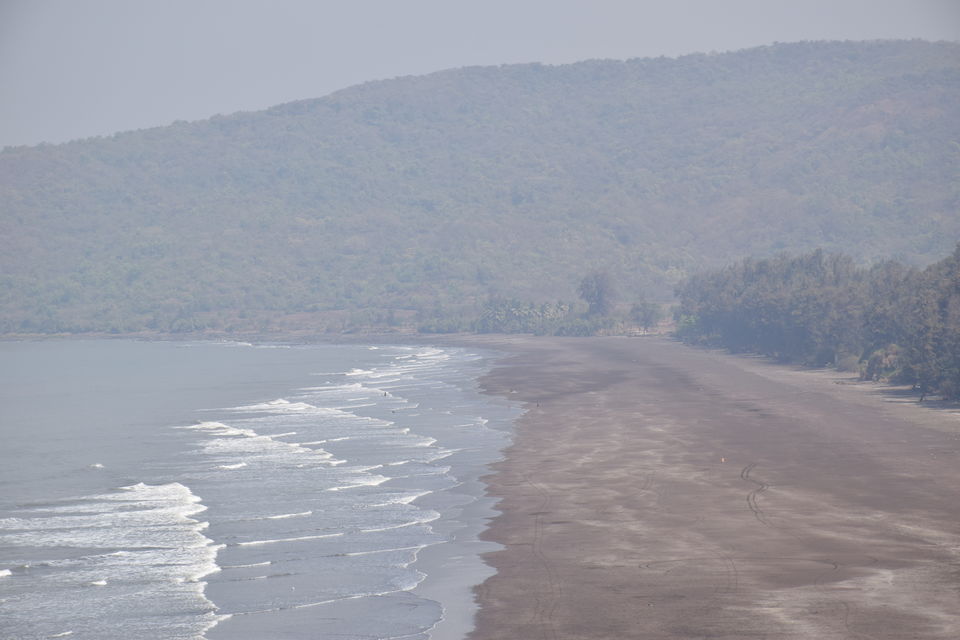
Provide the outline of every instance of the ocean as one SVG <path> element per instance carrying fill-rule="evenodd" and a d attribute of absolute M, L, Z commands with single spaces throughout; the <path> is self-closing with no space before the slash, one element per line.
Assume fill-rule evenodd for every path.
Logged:
<path fill-rule="evenodd" d="M 479 392 L 476 379 L 489 369 L 494 354 L 461 348 L 387 345 L 257 345 L 241 343 L 74 340 L 0 343 L 0 638 L 227 639 L 302 638 L 447 640 L 462 637 L 472 628 L 472 588 L 492 573 L 479 556 L 497 547 L 477 539 L 495 510 L 479 479 L 508 443 L 517 408 Z"/>

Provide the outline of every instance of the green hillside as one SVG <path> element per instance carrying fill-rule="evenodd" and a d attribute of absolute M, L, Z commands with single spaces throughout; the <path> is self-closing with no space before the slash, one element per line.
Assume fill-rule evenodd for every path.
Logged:
<path fill-rule="evenodd" d="M 541 303 L 577 299 L 577 286 L 587 272 L 607 271 L 627 304 L 641 297 L 666 299 L 684 275 L 746 256 L 816 248 L 843 251 L 861 262 L 887 257 L 922 266 L 951 252 L 960 235 L 960 44 L 894 41 L 784 44 L 723 54 L 547 66 L 533 64 L 460 69 L 357 86 L 320 99 L 295 102 L 270 109 L 50 146 L 7 148 L 0 155 L 0 332 L 216 328 L 229 329 L 303 325 L 332 329 L 369 323 L 396 324 L 404 318 L 475 314 L 491 296 Z"/>

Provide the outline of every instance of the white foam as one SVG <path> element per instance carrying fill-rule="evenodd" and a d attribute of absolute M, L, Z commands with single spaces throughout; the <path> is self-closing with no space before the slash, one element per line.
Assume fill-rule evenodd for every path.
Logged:
<path fill-rule="evenodd" d="M 390 498 L 384 502 L 373 504 L 369 506 L 373 507 L 382 507 L 400 504 L 410 504 L 419 498 L 434 492 L 430 489 L 429 491 L 425 491 L 401 495 Z"/>
<path fill-rule="evenodd" d="M 41 562 L 50 576 L 42 578 L 70 588 L 85 588 L 82 605 L 96 611 L 121 596 L 131 616 L 146 614 L 158 605 L 158 598 L 169 598 L 189 604 L 193 612 L 208 611 L 197 619 L 203 622 L 213 617 L 214 605 L 204 597 L 201 578 L 219 570 L 215 560 L 220 547 L 202 534 L 207 524 L 194 518 L 206 508 L 187 486 L 179 483 L 152 485 L 137 483 L 107 493 L 90 495 L 20 510 L 24 517 L 5 519 L 0 524 L 0 546 L 21 545 L 37 548 L 74 550 L 65 557 Z M 118 549 L 107 553 L 78 554 L 92 549 Z M 132 584 L 138 585 L 135 592 L 124 591 Z M 66 637 L 70 633 L 64 632 L 55 637 Z"/>
<path fill-rule="evenodd" d="M 248 564 L 234 565 L 226 565 L 222 566 L 222 569 L 235 569 L 250 568 L 264 566 L 268 566 L 273 563 L 270 561 L 261 562 Z"/>
<path fill-rule="evenodd" d="M 251 347 L 255 346 L 252 343 L 240 341 L 221 340 L 214 343 L 219 346 L 232 347 Z"/>
<path fill-rule="evenodd" d="M 200 430 L 212 432 L 216 435 L 227 436 L 233 436 L 256 437 L 256 432 L 250 429 L 242 429 L 229 426 L 220 422 L 201 422 L 193 425 L 184 426 L 175 428 L 181 429 Z"/>
<path fill-rule="evenodd" d="M 263 609 L 247 611 L 235 615 L 248 615 L 277 612 L 289 609 L 300 609 L 311 608 L 319 606 L 370 597 L 381 597 L 414 589 L 422 581 L 425 576 L 422 572 L 416 572 L 416 577 L 408 580 L 404 583 L 398 584 L 396 589 L 384 591 L 360 593 L 314 602 L 293 605 L 289 607 L 283 607 Z M 422 635 L 418 633 L 416 635 Z"/>
<path fill-rule="evenodd" d="M 294 431 L 271 436 L 258 434 L 254 429 L 233 427 L 219 422 L 202 422 L 197 424 L 178 428 L 205 431 L 216 438 L 205 442 L 201 446 L 207 453 L 219 457 L 229 456 L 242 458 L 241 462 L 224 462 L 217 467 L 226 470 L 237 469 L 247 466 L 249 460 L 254 457 L 263 462 L 290 464 L 301 467 L 320 464 L 331 466 L 343 464 L 344 460 L 335 459 L 332 454 L 320 448 L 310 448 L 294 442 L 286 442 L 275 438 L 296 435 Z"/>
<path fill-rule="evenodd" d="M 383 394 L 382 390 L 368 387 L 358 382 L 353 383 L 339 384 L 328 384 L 321 386 L 317 386 L 300 388 L 299 391 L 306 393 L 310 393 L 315 394 L 319 393 L 326 394 L 336 393 L 341 395 L 347 391 L 353 392 L 361 390 L 371 392 L 376 392 L 378 396 Z M 323 374 L 315 373 L 314 375 L 341 375 L 339 374 Z"/>
<path fill-rule="evenodd" d="M 457 430 L 474 427 L 459 405 L 450 413 L 437 410 L 454 405 L 438 406 L 444 390 L 431 397 L 433 387 L 455 390 L 466 375 L 455 371 L 448 384 L 430 385 L 452 367 L 440 361 L 450 357 L 441 350 L 412 348 L 403 362 L 395 360 L 399 351 L 390 346 L 382 354 L 353 361 L 359 368 L 327 374 L 329 378 L 314 380 L 325 385 L 283 393 L 287 397 L 231 408 L 238 413 L 200 414 L 226 421 L 195 426 L 192 441 L 199 443 L 208 469 L 201 477 L 214 483 L 247 482 L 247 474 L 257 473 L 258 489 L 245 496 L 242 508 L 230 521 L 249 523 L 230 528 L 232 550 L 226 553 L 236 564 L 223 567 L 238 569 L 224 579 L 263 579 L 262 573 L 272 564 L 286 563 L 290 555 L 307 555 L 306 548 L 320 548 L 322 553 L 341 551 L 350 556 L 373 556 L 368 559 L 330 561 L 348 567 L 358 565 L 376 567 L 378 581 L 382 571 L 389 582 L 363 582 L 342 592 L 308 591 L 297 582 L 296 604 L 281 596 L 244 609 L 264 607 L 298 608 L 395 592 L 414 580 L 414 567 L 404 568 L 404 576 L 396 577 L 386 567 L 405 566 L 423 545 L 365 551 L 375 546 L 412 545 L 446 538 L 446 532 L 430 533 L 440 515 L 419 505 L 417 498 L 449 488 L 447 478 L 424 478 L 411 487 L 388 481 L 393 474 L 449 475 L 450 469 L 427 464 L 455 453 L 444 446 L 455 443 L 473 450 L 465 430 L 462 439 L 448 442 L 444 429 L 433 425 L 436 419 Z M 290 474 L 291 486 L 311 488 L 309 496 L 298 502 L 293 494 L 284 494 L 282 503 L 275 500 Z M 212 467 L 237 468 L 248 461 L 253 470 L 235 474 L 214 473 Z M 416 424 L 418 412 L 431 417 L 423 432 Z M 292 582 L 268 581 L 272 588 L 287 590 Z M 356 489 L 354 494 L 327 494 L 320 490 L 339 492 Z M 314 525 L 320 515 L 331 524 Z M 326 448 L 349 460 L 336 460 Z M 251 519 L 262 522 L 257 528 L 249 528 Z M 423 409 L 418 409 L 417 399 L 423 399 Z"/>
<path fill-rule="evenodd" d="M 75 632 L 71 630 L 70 631 L 66 631 L 61 633 L 54 634 L 46 637 L 53 639 L 54 638 L 59 638 L 66 637 L 71 635 Z"/>
<path fill-rule="evenodd" d="M 454 454 L 462 451 L 462 449 L 441 449 L 434 455 L 427 458 L 427 462 L 435 462 L 450 456 Z"/>
<path fill-rule="evenodd" d="M 312 511 L 308 510 L 303 512 L 295 513 L 291 513 L 269 516 L 265 519 L 284 519 L 296 517 L 302 517 L 312 515 Z"/>
<path fill-rule="evenodd" d="M 355 482 L 351 484 L 328 488 L 327 491 L 339 491 L 358 488 L 377 486 L 390 479 L 379 475 L 375 475 L 363 479 L 359 482 Z"/>
<path fill-rule="evenodd" d="M 12 574 L 11 570 L 7 569 L 4 569 L 0 570 L 0 577 L 6 577 L 12 575 Z"/>
<path fill-rule="evenodd" d="M 265 545 L 288 542 L 293 542 L 340 537 L 345 534 L 341 532 L 339 533 L 317 535 L 275 539 L 249 541 L 236 543 L 237 546 L 256 546 Z"/>
<path fill-rule="evenodd" d="M 101 463 L 93 463 L 88 466 L 88 468 L 93 469 L 103 469 L 104 465 Z"/>
<path fill-rule="evenodd" d="M 345 556 L 352 557 L 359 556 L 374 555 L 393 552 L 404 551 L 418 551 L 429 545 L 416 545 L 414 546 L 395 548 L 383 549 L 355 552 L 351 552 L 343 554 Z"/>
<path fill-rule="evenodd" d="M 427 515 L 425 518 L 400 524 L 387 526 L 383 527 L 363 529 L 360 530 L 361 533 L 372 533 L 398 529 L 424 524 L 437 520 L 440 516 L 440 514 L 434 511 L 435 512 L 426 512 L 432 515 Z"/>
<path fill-rule="evenodd" d="M 149 485 L 139 484 L 122 487 L 114 493 L 96 495 L 64 504 L 31 509 L 25 518 L 0 518 L 1 541 L 12 543 L 64 546 L 114 547 L 163 547 L 164 537 L 172 535 L 168 528 L 185 524 L 187 529 L 200 529 L 203 525 L 190 517 L 207 509 L 183 484 Z"/>
<path fill-rule="evenodd" d="M 394 382 L 408 378 L 402 374 L 407 368 L 399 367 L 382 370 L 364 371 L 363 374 L 367 377 L 377 380 L 377 384 L 382 384 L 386 382 Z M 392 378 L 389 380 L 384 380 L 387 378 Z"/>
<path fill-rule="evenodd" d="M 319 407 L 303 402 L 291 402 L 283 398 L 278 399 L 267 402 L 228 408 L 225 410 L 241 412 L 297 412 L 316 411 Z"/>

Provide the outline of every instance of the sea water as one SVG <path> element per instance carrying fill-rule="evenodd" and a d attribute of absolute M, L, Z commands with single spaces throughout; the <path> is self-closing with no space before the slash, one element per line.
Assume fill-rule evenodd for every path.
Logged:
<path fill-rule="evenodd" d="M 0 343 L 0 638 L 75 638 L 454 638 L 469 629 L 469 588 L 489 575 L 478 554 L 494 549 L 475 537 L 494 512 L 479 479 L 506 444 L 516 410 L 477 391 L 476 380 L 489 367 L 490 355 L 463 349 L 419 346 L 269 345 L 94 340 Z"/>

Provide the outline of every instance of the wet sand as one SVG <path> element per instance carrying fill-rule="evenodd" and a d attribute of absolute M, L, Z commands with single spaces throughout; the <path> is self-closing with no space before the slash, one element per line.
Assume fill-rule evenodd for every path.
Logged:
<path fill-rule="evenodd" d="M 873 385 L 842 384 L 842 374 L 796 372 L 751 359 L 693 349 L 659 338 L 506 338 L 475 341 L 512 353 L 483 381 L 486 390 L 526 404 L 527 413 L 518 421 L 514 443 L 486 481 L 502 512 L 482 537 L 504 547 L 484 557 L 498 572 L 476 589 L 480 607 L 471 640 L 644 639 L 688 638 L 851 639 L 960 638 L 960 416 L 954 411 L 924 408 Z"/>

